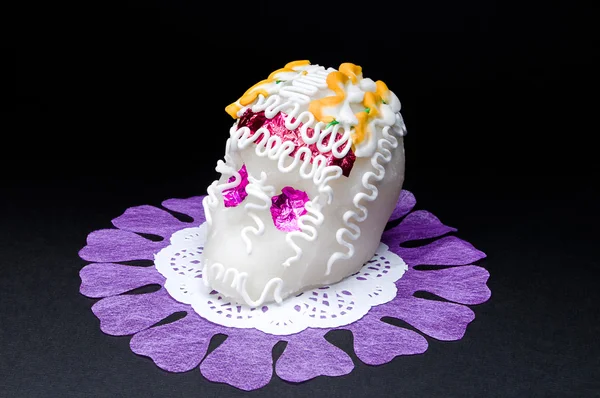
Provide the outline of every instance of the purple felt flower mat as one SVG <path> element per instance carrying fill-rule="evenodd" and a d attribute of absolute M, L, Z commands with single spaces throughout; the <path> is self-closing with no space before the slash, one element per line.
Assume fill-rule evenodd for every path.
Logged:
<path fill-rule="evenodd" d="M 164 285 L 165 278 L 153 267 L 140 267 L 119 263 L 134 260 L 152 260 L 155 254 L 168 245 L 170 236 L 176 231 L 201 224 L 205 219 L 200 196 L 184 199 L 168 199 L 161 204 L 165 209 L 149 206 L 132 207 L 112 221 L 115 228 L 96 231 L 89 234 L 86 245 L 79 253 L 82 259 L 91 262 L 80 271 L 82 295 L 101 299 L 91 307 L 104 333 L 117 336 L 132 335 L 130 345 L 133 352 L 150 358 L 162 369 L 172 372 L 186 372 L 198 367 L 207 380 L 225 383 L 244 390 L 252 390 L 264 387 L 271 380 L 273 371 L 272 348 L 279 341 L 287 341 L 286 348 L 275 364 L 275 372 L 281 379 L 291 382 L 303 382 L 318 376 L 339 376 L 349 374 L 354 368 L 353 360 L 344 351 L 329 343 L 323 336 L 332 329 L 307 329 L 294 335 L 276 336 L 253 329 L 229 328 L 205 321 L 190 306 L 174 300 L 163 288 L 153 293 L 122 295 L 130 290 L 153 284 Z M 491 293 L 486 284 L 489 274 L 484 268 L 471 264 L 486 256 L 467 242 L 449 234 L 457 230 L 441 223 L 433 214 L 423 210 L 411 211 L 417 202 L 412 193 L 403 190 L 390 220 L 399 224 L 383 232 L 382 241 L 408 264 L 409 270 L 396 283 L 399 292 L 392 301 L 372 308 L 368 314 L 352 324 L 337 328 L 351 331 L 354 336 L 354 352 L 364 364 L 377 365 L 388 363 L 397 356 L 421 354 L 429 348 L 426 336 L 439 340 L 449 341 L 461 339 L 475 314 L 468 306 L 482 303 L 489 299 Z M 423 334 L 380 321 L 384 317 L 393 317 L 404 321 Z M 207 350 L 212 337 L 217 334 L 227 335 L 226 340 L 207 356 Z M 160 326 L 152 326 L 176 312 L 187 313 L 182 319 Z M 414 248 L 402 247 L 406 241 L 439 238 L 431 243 Z M 429 292 L 447 301 L 441 301 L 415 297 L 415 292 Z M 181 222 L 167 210 L 188 215 L 194 223 Z M 161 235 L 162 241 L 150 241 L 139 234 Z M 440 266 L 440 269 L 424 270 L 414 269 L 419 265 Z"/>

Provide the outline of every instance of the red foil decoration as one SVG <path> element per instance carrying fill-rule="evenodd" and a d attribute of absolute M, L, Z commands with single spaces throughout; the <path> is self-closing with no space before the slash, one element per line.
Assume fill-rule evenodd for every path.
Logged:
<path fill-rule="evenodd" d="M 309 199 L 307 193 L 303 191 L 294 189 L 293 187 L 287 186 L 282 189 L 281 195 L 272 196 L 272 205 L 270 210 L 274 224 L 279 230 L 286 232 L 297 231 L 301 230 L 298 224 L 298 218 L 307 213 L 305 206 Z"/>
<path fill-rule="evenodd" d="M 264 127 L 268 129 L 272 135 L 277 135 L 284 141 L 291 141 L 295 143 L 296 147 L 290 156 L 294 156 L 300 147 L 308 147 L 312 153 L 311 162 L 318 155 L 324 156 L 327 160 L 327 165 L 339 166 L 342 170 L 343 175 L 348 177 L 355 161 L 356 157 L 351 149 L 343 158 L 336 158 L 331 151 L 322 154 L 318 149 L 316 144 L 306 144 L 302 139 L 300 131 L 302 123 L 295 130 L 289 130 L 285 125 L 286 114 L 280 112 L 269 120 L 265 115 L 264 111 L 254 113 L 248 108 L 243 115 L 239 118 L 238 127 L 248 127 L 253 135 L 259 128 Z M 312 136 L 314 132 L 313 128 L 308 128 L 308 134 Z M 328 136 L 322 141 L 326 145 L 330 136 Z M 259 142 L 262 137 L 257 137 L 255 142 Z M 342 136 L 339 132 L 336 138 L 337 140 Z"/>

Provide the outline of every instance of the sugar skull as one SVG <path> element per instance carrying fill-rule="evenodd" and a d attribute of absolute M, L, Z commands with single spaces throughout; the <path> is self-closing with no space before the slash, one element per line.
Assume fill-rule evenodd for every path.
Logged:
<path fill-rule="evenodd" d="M 218 162 L 216 169 L 222 176 L 209 186 L 203 204 L 206 216 L 207 234 L 203 255 L 203 280 L 207 286 L 238 302 L 253 306 L 272 301 L 280 302 L 287 297 L 308 289 L 337 282 L 359 270 L 373 255 L 400 193 L 404 177 L 404 156 L 403 137 L 406 131 L 400 112 L 400 102 L 384 83 L 363 77 L 361 67 L 350 63 L 342 63 L 338 70 L 311 64 L 307 61 L 295 61 L 278 70 L 252 87 L 225 110 L 235 119 L 226 144 L 224 159 Z"/>

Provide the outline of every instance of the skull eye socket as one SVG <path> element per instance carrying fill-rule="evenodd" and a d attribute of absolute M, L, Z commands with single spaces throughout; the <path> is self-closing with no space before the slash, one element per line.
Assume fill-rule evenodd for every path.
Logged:
<path fill-rule="evenodd" d="M 272 197 L 272 204 L 270 210 L 275 227 L 280 230 L 286 232 L 299 231 L 301 230 L 298 221 L 301 216 L 307 213 L 305 205 L 309 200 L 307 193 L 301 190 L 297 190 L 290 186 L 286 186 L 282 190 L 281 194 Z"/>
<path fill-rule="evenodd" d="M 238 170 L 240 176 L 240 180 L 237 186 L 227 189 L 222 192 L 225 207 L 235 207 L 241 204 L 247 196 L 246 187 L 248 184 L 248 175 L 247 170 L 245 164 Z M 228 179 L 228 183 L 235 181 L 235 176 L 233 176 Z"/>

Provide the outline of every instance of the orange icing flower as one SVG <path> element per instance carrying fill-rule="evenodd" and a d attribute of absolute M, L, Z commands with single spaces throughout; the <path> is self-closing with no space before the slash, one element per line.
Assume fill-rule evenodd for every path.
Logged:
<path fill-rule="evenodd" d="M 310 65 L 310 61 L 306 60 L 299 61 L 294 61 L 286 64 L 284 68 L 279 69 L 271 73 L 268 78 L 257 83 L 251 87 L 235 102 L 226 107 L 225 109 L 228 114 L 235 119 L 237 118 L 237 113 L 245 106 L 253 102 L 260 95 L 267 96 L 270 94 L 262 87 L 266 84 L 277 82 L 277 75 L 283 72 L 295 72 L 294 68 L 300 66 Z"/>
<path fill-rule="evenodd" d="M 309 105 L 309 110 L 315 117 L 319 121 L 327 123 L 331 123 L 334 119 L 334 116 L 330 115 L 325 115 L 322 108 L 331 107 L 341 104 L 346 98 L 345 86 L 349 80 L 354 84 L 358 84 L 358 75 L 361 75 L 362 71 L 362 67 L 349 63 L 340 64 L 339 71 L 331 72 L 327 77 L 326 82 L 329 89 L 333 91 L 335 95 L 311 101 Z"/>
<path fill-rule="evenodd" d="M 333 91 L 335 95 L 312 101 L 309 105 L 309 110 L 315 117 L 319 121 L 331 124 L 337 124 L 334 116 L 325 114 L 323 108 L 333 107 L 342 103 L 346 98 L 347 94 L 344 89 L 349 80 L 352 84 L 357 85 L 362 77 L 362 67 L 351 63 L 342 63 L 338 71 L 330 73 L 327 78 L 327 85 L 329 89 Z M 370 133 L 368 130 L 368 122 L 380 115 L 379 106 L 389 98 L 389 90 L 384 82 L 377 80 L 375 92 L 365 92 L 362 104 L 366 109 L 355 114 L 355 116 L 358 122 L 351 135 L 353 145 L 360 144 Z"/>
<path fill-rule="evenodd" d="M 376 92 L 366 92 L 363 102 L 365 108 L 364 112 L 360 112 L 355 115 L 359 121 L 352 134 L 350 135 L 354 146 L 359 144 L 371 133 L 368 129 L 368 123 L 380 114 L 379 108 L 381 104 L 385 104 L 389 99 L 389 90 L 387 86 L 383 81 L 380 80 L 376 82 Z"/>

